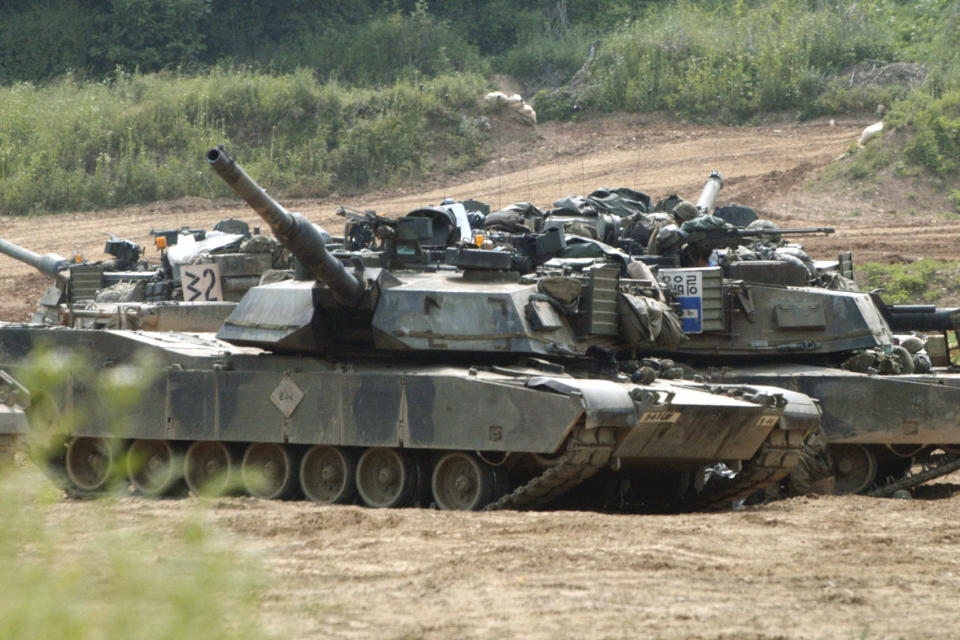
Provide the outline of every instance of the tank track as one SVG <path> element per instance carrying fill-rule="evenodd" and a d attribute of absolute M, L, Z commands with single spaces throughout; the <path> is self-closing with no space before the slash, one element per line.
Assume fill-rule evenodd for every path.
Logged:
<path fill-rule="evenodd" d="M 789 431 L 773 429 L 756 455 L 744 464 L 740 472 L 730 479 L 711 479 L 702 491 L 686 495 L 670 505 L 669 509 L 675 511 L 717 511 L 729 509 L 734 502 L 783 479 L 798 465 L 802 442 L 806 434 L 799 431 Z"/>
<path fill-rule="evenodd" d="M 922 470 L 916 473 L 909 473 L 902 478 L 885 484 L 864 494 L 870 497 L 889 497 L 899 490 L 904 490 L 919 486 L 934 479 L 951 473 L 960 469 L 960 456 L 948 453 L 930 456 L 921 462 Z"/>
<path fill-rule="evenodd" d="M 607 464 L 615 448 L 615 432 L 613 428 L 603 427 L 588 429 L 581 423 L 575 429 L 569 439 L 564 453 L 557 459 L 555 464 L 525 484 L 485 506 L 484 510 L 514 509 L 529 508 L 545 504 L 567 492 L 595 474 Z"/>

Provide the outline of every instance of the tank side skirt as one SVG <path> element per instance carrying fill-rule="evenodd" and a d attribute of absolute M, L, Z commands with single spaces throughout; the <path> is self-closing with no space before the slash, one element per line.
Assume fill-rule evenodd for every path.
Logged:
<path fill-rule="evenodd" d="M 149 419 L 132 426 L 128 432 L 131 438 L 171 438 L 181 440 L 219 440 L 235 442 L 288 442 L 292 444 L 324 444 L 346 446 L 402 446 L 411 448 L 533 452 L 549 454 L 556 452 L 584 409 L 582 398 L 462 375 L 319 371 L 285 373 L 217 370 L 186 371 L 174 369 L 158 385 L 157 391 L 167 397 L 153 405 L 158 413 L 155 427 Z M 158 416 L 164 406 L 169 410 L 167 416 Z"/>

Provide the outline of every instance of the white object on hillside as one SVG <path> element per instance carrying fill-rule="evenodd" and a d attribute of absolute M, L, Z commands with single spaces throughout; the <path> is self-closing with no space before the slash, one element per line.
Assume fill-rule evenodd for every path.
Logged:
<path fill-rule="evenodd" d="M 509 96 L 500 91 L 493 91 L 484 95 L 484 101 L 496 103 L 505 103 L 533 123 L 537 123 L 536 113 L 532 106 L 524 101 L 521 95 L 515 93 Z"/>
<path fill-rule="evenodd" d="M 866 127 L 861 134 L 858 143 L 858 147 L 863 147 L 878 134 L 883 130 L 883 122 L 878 122 Z"/>

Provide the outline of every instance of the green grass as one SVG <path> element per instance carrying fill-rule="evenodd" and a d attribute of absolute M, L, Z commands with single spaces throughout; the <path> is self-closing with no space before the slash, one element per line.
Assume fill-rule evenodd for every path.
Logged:
<path fill-rule="evenodd" d="M 957 72 L 957 25 L 960 15 L 957 5 L 947 0 L 900 3 L 887 0 L 829 3 L 802 3 L 789 0 L 739 0 L 732 2 L 681 0 L 677 2 L 647 4 L 648 9 L 621 22 L 603 38 L 592 71 L 591 85 L 577 97 L 580 107 L 593 111 L 662 111 L 707 122 L 742 123 L 759 114 L 773 112 L 808 118 L 825 114 L 869 113 L 882 103 L 888 107 L 906 95 L 909 89 L 901 84 L 863 85 L 850 83 L 849 68 L 868 61 L 902 61 L 927 63 L 931 79 L 943 88 L 955 87 Z M 536 105 L 538 112 L 563 118 L 574 116 L 562 95 L 544 94 Z"/>
<path fill-rule="evenodd" d="M 209 524 L 201 501 L 192 514 L 160 509 L 155 515 L 124 499 L 106 497 L 96 501 L 66 501 L 59 490 L 33 466 L 0 467 L 0 626 L 0 639 L 170 639 L 193 638 L 216 639 L 265 637 L 256 613 L 264 585 L 260 583 L 261 568 L 226 535 Z M 155 364 L 136 357 L 99 372 L 92 371 L 81 353 L 68 355 L 40 347 L 15 374 L 31 391 L 31 432 L 24 443 L 38 461 L 50 453 L 43 445 L 62 441 L 65 431 L 92 418 L 92 413 L 64 413 L 64 389 L 90 389 L 91 395 L 82 394 L 84 407 L 94 407 L 99 423 L 121 438 L 127 426 L 124 419 L 159 370 Z M 127 483 L 117 477 L 118 496 Z"/>
<path fill-rule="evenodd" d="M 886 302 L 892 304 L 905 304 L 934 303 L 946 306 L 957 306 L 960 302 L 960 262 L 941 261 L 929 259 L 922 259 L 908 264 L 892 264 L 868 263 L 858 264 L 856 270 L 858 284 L 865 290 L 883 288 L 881 295 Z"/>
<path fill-rule="evenodd" d="M 203 152 L 212 145 L 224 142 L 241 164 L 275 195 L 292 197 L 321 196 L 334 191 L 345 193 L 419 179 L 436 170 L 457 171 L 475 164 L 483 154 L 486 137 L 477 102 L 486 84 L 478 75 L 448 75 L 418 82 L 400 82 L 380 89 L 349 88 L 334 82 L 322 83 L 306 70 L 280 76 L 246 70 L 215 69 L 200 75 L 115 73 L 107 82 L 81 82 L 69 76 L 44 86 L 21 84 L 0 88 L 0 214 L 11 215 L 100 208 L 193 195 L 209 197 L 227 195 L 226 187 L 204 166 Z"/>
<path fill-rule="evenodd" d="M 960 172 L 960 6 L 955 0 L 846 0 L 837 3 L 772 0 L 573 3 L 529 5 L 503 0 L 446 7 L 418 1 L 411 6 L 343 3 L 327 10 L 239 3 L 212 12 L 205 1 L 113 2 L 93 18 L 70 0 L 53 0 L 22 11 L 0 9 L 0 76 L 8 82 L 0 87 L 0 215 L 105 208 L 192 195 L 210 197 L 228 193 L 203 167 L 202 152 L 212 144 L 226 142 L 237 159 L 273 193 L 286 198 L 347 194 L 419 180 L 437 171 L 456 172 L 479 163 L 490 150 L 477 99 L 490 86 L 489 71 L 511 73 L 531 87 L 546 87 L 534 101 L 540 119 L 583 118 L 600 111 L 660 112 L 710 123 L 743 123 L 770 112 L 801 118 L 830 114 L 872 117 L 879 104 L 886 105 L 886 134 L 845 163 L 837 178 L 859 181 L 888 166 L 898 175 L 943 179 L 951 191 Z M 852 66 L 875 61 L 923 63 L 928 75 L 920 86 L 854 84 L 849 79 Z M 586 83 L 574 91 L 551 91 L 579 69 L 594 38 L 600 42 Z M 129 69 L 166 69 L 147 75 Z M 156 23 L 147 35 L 141 24 Z M 16 81 L 32 77 L 43 84 Z"/>

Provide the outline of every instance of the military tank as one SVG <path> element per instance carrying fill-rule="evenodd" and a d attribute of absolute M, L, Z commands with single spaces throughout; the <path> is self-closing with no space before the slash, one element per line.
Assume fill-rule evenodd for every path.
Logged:
<path fill-rule="evenodd" d="M 938 367 L 916 367 L 897 334 L 917 331 L 943 334 L 940 344 L 948 345 L 947 332 L 956 342 L 960 310 L 918 305 L 887 305 L 877 293 L 860 292 L 853 284 L 853 263 L 850 253 L 841 254 L 837 261 L 814 261 L 795 245 L 781 250 L 789 231 L 756 226 L 745 229 L 728 225 L 712 229 L 686 222 L 681 225 L 686 243 L 675 250 L 676 268 L 660 266 L 658 275 L 683 308 L 684 329 L 690 339 L 677 349 L 661 352 L 700 368 L 712 370 L 712 380 L 774 385 L 800 391 L 820 401 L 838 491 L 865 492 L 880 496 L 917 485 L 960 468 L 960 374 L 945 356 Z M 709 179 L 697 207 L 704 215 L 710 212 L 719 189 L 716 181 Z M 692 266 L 690 256 L 713 256 L 714 266 Z M 722 219 L 743 215 L 743 206 L 720 211 Z M 749 260 L 736 248 L 753 244 Z M 799 235 L 828 231 L 824 229 L 794 230 Z M 765 239 L 768 251 L 755 244 Z M 922 466 L 919 472 L 911 472 L 915 462 Z"/>
<path fill-rule="evenodd" d="M 655 377 L 647 366 L 626 377 L 611 354 L 621 347 L 646 347 L 659 338 L 657 327 L 669 323 L 670 309 L 644 294 L 651 285 L 622 277 L 619 266 L 602 265 L 574 275 L 524 276 L 510 269 L 510 253 L 443 244 L 430 216 L 406 216 L 377 229 L 385 250 L 338 258 L 327 249 L 319 228 L 271 200 L 220 147 L 207 152 L 208 164 L 268 223 L 277 239 L 297 257 L 306 278 L 257 286 L 249 290 L 215 336 L 52 328 L 10 324 L 0 326 L 0 359 L 15 376 L 31 351 L 40 344 L 57 352 L 86 351 L 87 367 L 121 372 L 146 358 L 153 373 L 133 406 L 123 408 L 123 429 L 113 429 L 115 409 L 91 376 L 75 374 L 55 401 L 75 418 L 46 458 L 72 494 L 105 491 L 117 475 L 146 495 L 166 495 L 182 482 L 196 493 L 227 491 L 236 477 L 245 492 L 268 499 L 301 494 L 320 503 L 360 502 L 373 507 L 397 507 L 417 503 L 459 509 L 531 507 L 553 501 L 601 472 L 618 480 L 620 505 L 639 506 L 647 478 L 677 480 L 659 508 L 718 508 L 790 473 L 802 440 L 820 421 L 817 405 L 803 394 L 756 385 L 710 385 Z M 588 494 L 588 506 L 602 505 L 601 496 Z"/>
<path fill-rule="evenodd" d="M 708 178 L 695 206 L 674 195 L 656 201 L 633 189 L 597 189 L 587 197 L 567 196 L 546 213 L 526 203 L 509 206 L 493 223 L 518 237 L 542 227 L 561 228 L 567 232 L 548 264 L 574 270 L 598 260 L 624 261 L 622 251 L 650 266 L 680 308 L 684 330 L 690 339 L 675 349 L 653 349 L 658 355 L 673 358 L 716 381 L 776 385 L 801 391 L 822 402 L 823 420 L 838 491 L 887 495 L 959 469 L 960 414 L 960 374 L 951 364 L 950 344 L 959 343 L 960 310 L 920 305 L 886 305 L 877 293 L 860 292 L 853 283 L 853 256 L 847 251 L 833 261 L 816 261 L 788 239 L 832 233 L 832 228 L 771 229 L 751 208 L 733 204 L 714 207 L 724 181 L 716 170 Z M 925 332 L 935 366 L 930 367 L 925 352 L 913 356 L 900 345 L 905 332 Z M 613 238 L 614 248 L 600 242 Z"/>
<path fill-rule="evenodd" d="M 42 297 L 30 322 L 71 327 L 215 332 L 246 290 L 259 283 L 261 276 L 277 267 L 286 268 L 290 266 L 270 238 L 251 233 L 247 224 L 238 220 L 223 220 L 214 227 L 215 235 L 201 229 L 186 229 L 150 231 L 162 256 L 159 264 L 141 260 L 143 249 L 131 241 L 111 236 L 104 249 L 110 258 L 96 262 L 68 259 L 55 253 L 41 255 L 0 238 L 0 252 L 31 266 L 55 280 Z"/>

